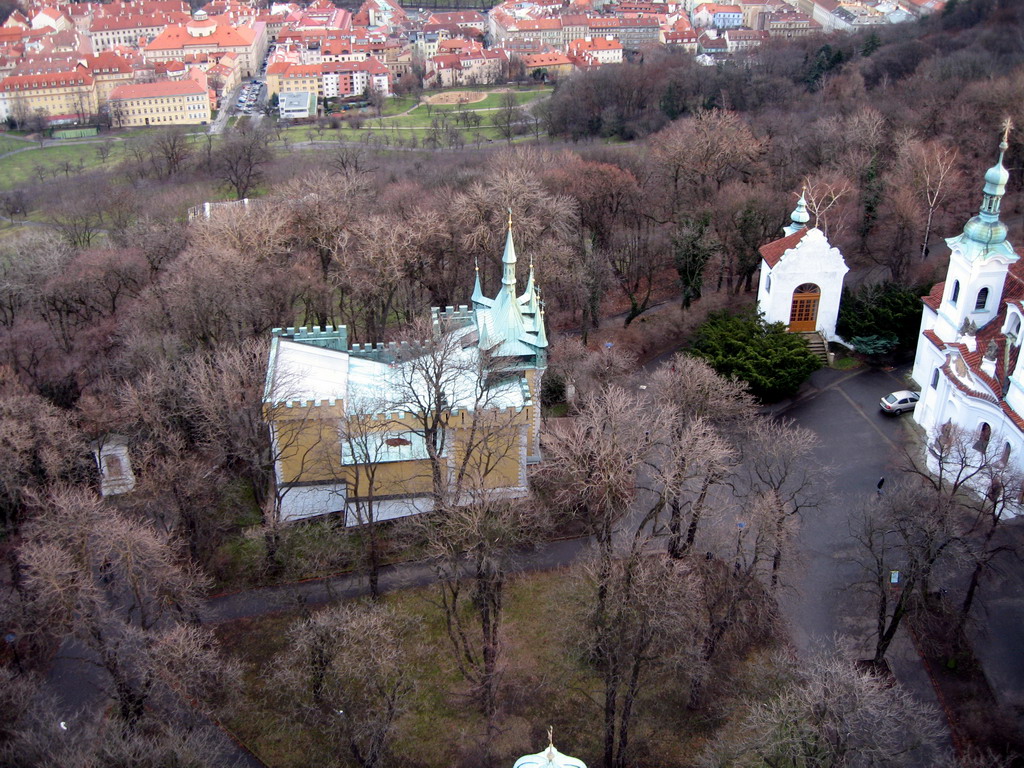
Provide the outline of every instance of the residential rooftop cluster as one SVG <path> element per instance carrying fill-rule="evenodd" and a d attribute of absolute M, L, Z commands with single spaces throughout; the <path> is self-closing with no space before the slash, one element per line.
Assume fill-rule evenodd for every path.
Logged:
<path fill-rule="evenodd" d="M 372 90 L 388 96 L 400 84 L 446 87 L 501 82 L 516 74 L 551 80 L 578 70 L 613 64 L 648 46 L 671 45 L 711 59 L 744 53 L 771 38 L 790 38 L 819 32 L 850 31 L 878 24 L 897 23 L 942 9 L 942 0 L 793 0 L 739 0 L 736 4 L 591 0 L 507 0 L 486 14 L 473 10 L 434 12 L 402 7 L 396 0 L 368 0 L 354 13 L 320 0 L 305 7 L 285 2 L 261 9 L 238 0 L 215 0 L 193 13 L 182 0 L 126 0 L 111 3 L 75 2 L 29 2 L 24 11 L 15 11 L 0 28 L 0 119 L 26 123 L 33 114 L 51 124 L 87 122 L 99 115 L 120 126 L 205 122 L 242 80 L 266 72 L 268 94 L 304 92 L 324 98 L 359 98 Z"/>

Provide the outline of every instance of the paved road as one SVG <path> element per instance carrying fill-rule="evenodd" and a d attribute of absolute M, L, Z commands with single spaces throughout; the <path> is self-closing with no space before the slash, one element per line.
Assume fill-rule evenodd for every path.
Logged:
<path fill-rule="evenodd" d="M 895 417 L 882 413 L 878 404 L 881 395 L 907 387 L 908 365 L 890 371 L 864 368 L 848 372 L 826 369 L 818 370 L 802 388 L 796 400 L 773 409 L 777 415 L 784 416 L 813 431 L 820 440 L 820 457 L 831 466 L 831 492 L 826 503 L 805 515 L 798 532 L 800 562 L 791 579 L 792 585 L 780 598 L 781 608 L 789 621 L 793 642 L 801 654 L 823 645 L 830 648 L 837 642 L 852 644 L 861 659 L 873 657 L 873 626 L 869 607 L 848 587 L 860 577 L 858 566 L 850 559 L 855 550 L 848 525 L 852 513 L 875 498 L 879 477 L 896 478 L 902 445 L 918 431 L 909 413 Z M 940 711 L 934 688 L 904 626 L 892 644 L 886 658 L 896 678 L 921 701 Z"/>
<path fill-rule="evenodd" d="M 803 388 L 797 401 L 773 410 L 813 431 L 820 440 L 819 458 L 832 466 L 832 487 L 828 502 L 818 509 L 808 512 L 801 523 L 799 537 L 803 566 L 799 571 L 799 580 L 784 600 L 784 606 L 792 620 L 796 645 L 803 649 L 836 633 L 855 636 L 860 623 L 845 587 L 857 577 L 857 569 L 846 560 L 852 550 L 848 522 L 851 512 L 875 497 L 879 477 L 896 475 L 896 461 L 907 430 L 911 427 L 911 415 L 892 417 L 882 413 L 878 405 L 879 398 L 888 392 L 906 387 L 905 369 L 886 371 L 862 368 L 849 372 L 826 369 L 818 370 Z"/>
<path fill-rule="evenodd" d="M 352 574 L 344 574 L 336 577 L 230 593 L 209 598 L 201 613 L 201 621 L 208 624 L 275 613 L 294 609 L 301 604 L 313 606 L 340 599 L 348 599 L 368 594 L 365 577 Z M 517 561 L 516 568 L 523 571 L 551 569 L 570 563 L 588 547 L 588 540 L 581 538 L 555 541 L 544 544 L 533 551 L 524 552 Z M 379 584 L 382 591 L 386 592 L 426 585 L 435 582 L 434 572 L 430 565 L 421 563 L 407 563 L 384 568 L 381 572 Z"/>

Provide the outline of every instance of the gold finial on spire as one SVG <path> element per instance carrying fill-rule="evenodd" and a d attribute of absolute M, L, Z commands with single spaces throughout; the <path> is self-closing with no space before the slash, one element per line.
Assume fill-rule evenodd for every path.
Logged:
<path fill-rule="evenodd" d="M 511 230 L 512 226 L 512 222 L 513 216 L 511 207 L 509 207 L 508 210 L 508 229 Z"/>
<path fill-rule="evenodd" d="M 1000 149 L 1003 153 L 1008 147 L 1008 137 L 1012 127 L 1012 119 L 1008 116 L 1004 119 L 1003 127 L 1004 129 L 1002 139 L 1000 146 Z"/>
<path fill-rule="evenodd" d="M 553 727 L 549 725 L 547 728 L 547 731 L 549 739 L 549 747 L 553 747 Z"/>

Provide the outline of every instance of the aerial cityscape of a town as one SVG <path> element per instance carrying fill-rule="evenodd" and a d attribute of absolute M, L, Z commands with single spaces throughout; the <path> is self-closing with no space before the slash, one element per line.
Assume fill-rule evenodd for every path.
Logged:
<path fill-rule="evenodd" d="M 505 0 L 111 0 L 0 0 L 0 768 L 1011 768 L 1024 765 L 1024 279 L 1024 15 L 1021 0 Z"/>

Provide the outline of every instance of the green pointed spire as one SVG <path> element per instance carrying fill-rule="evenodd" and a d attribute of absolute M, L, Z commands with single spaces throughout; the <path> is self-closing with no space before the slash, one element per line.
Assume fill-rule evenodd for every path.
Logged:
<path fill-rule="evenodd" d="M 796 207 L 791 215 L 791 223 L 784 228 L 784 233 L 786 236 L 791 235 L 805 228 L 810 218 L 805 199 L 806 187 L 803 187 L 802 191 Z"/>
<path fill-rule="evenodd" d="M 508 230 L 504 252 L 502 260 L 504 265 L 502 283 L 509 295 L 514 299 L 516 287 L 516 265 L 517 259 L 513 240 L 512 229 L 512 209 L 508 208 Z"/>
<path fill-rule="evenodd" d="M 483 304 L 488 303 L 482 291 L 478 259 L 475 259 L 475 276 L 474 287 L 471 299 L 474 305 Z"/>
<path fill-rule="evenodd" d="M 999 154 L 996 164 L 987 170 L 984 179 L 983 198 L 979 213 L 968 221 L 959 240 L 963 243 L 968 240 L 983 247 L 978 254 L 983 257 L 1006 242 L 1007 227 L 999 218 L 1001 202 L 1005 192 L 1009 174 L 1003 163 L 1004 155 L 1008 145 L 1008 137 L 1011 126 L 1009 119 L 1004 122 L 1003 136 L 999 148 Z"/>

